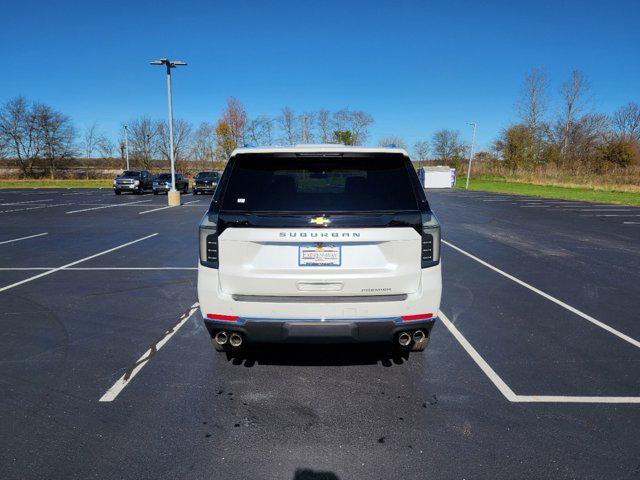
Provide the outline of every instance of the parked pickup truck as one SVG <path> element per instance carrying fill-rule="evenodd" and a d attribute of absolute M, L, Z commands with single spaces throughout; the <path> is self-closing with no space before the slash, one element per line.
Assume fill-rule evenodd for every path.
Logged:
<path fill-rule="evenodd" d="M 119 195 L 123 192 L 128 191 L 137 194 L 142 194 L 146 191 L 153 189 L 153 176 L 146 170 L 126 170 L 114 180 L 113 186 L 115 194 Z"/>
<path fill-rule="evenodd" d="M 220 172 L 212 171 L 203 171 L 205 172 L 200 172 L 195 176 L 193 190 L 194 195 L 201 193 L 201 194 L 208 193 L 214 193 L 217 187 L 219 180 Z"/>

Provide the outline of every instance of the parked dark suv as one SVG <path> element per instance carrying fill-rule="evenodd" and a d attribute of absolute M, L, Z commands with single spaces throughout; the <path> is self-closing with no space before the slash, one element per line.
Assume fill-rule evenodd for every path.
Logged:
<path fill-rule="evenodd" d="M 156 178 L 153 182 L 153 190 L 154 196 L 161 192 L 168 192 L 171 188 L 171 173 L 162 173 L 156 177 Z M 182 174 L 176 173 L 175 176 L 175 186 L 176 190 L 180 191 L 185 194 L 188 193 L 189 184 L 188 180 L 183 177 Z"/>
<path fill-rule="evenodd" d="M 214 193 L 217 187 L 219 180 L 220 176 L 219 172 L 213 171 L 203 171 L 205 172 L 200 172 L 195 176 L 194 181 L 193 191 L 194 195 L 201 193 Z"/>
<path fill-rule="evenodd" d="M 113 188 L 116 195 L 120 195 L 124 191 L 129 191 L 136 194 L 142 194 L 146 190 L 151 190 L 153 187 L 153 177 L 147 170 L 126 170 L 114 180 Z"/>

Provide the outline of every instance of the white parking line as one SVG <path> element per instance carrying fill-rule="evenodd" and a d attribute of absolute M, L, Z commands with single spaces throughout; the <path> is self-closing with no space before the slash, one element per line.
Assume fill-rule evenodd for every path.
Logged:
<path fill-rule="evenodd" d="M 507 278 L 530 290 L 588 321 L 640 349 L 640 341 L 637 340 L 619 331 L 583 312 L 523 281 L 505 272 L 483 260 L 444 240 L 441 242 L 450 247 Z"/>
<path fill-rule="evenodd" d="M 158 211 L 163 210 L 170 208 L 174 208 L 174 206 L 166 206 L 164 207 L 157 208 L 155 209 L 147 210 L 140 212 L 137 213 L 139 214 L 144 214 Z"/>
<path fill-rule="evenodd" d="M 34 203 L 41 203 L 51 201 L 53 201 L 53 199 L 46 199 L 42 200 L 38 200 L 26 201 L 19 202 L 1 203 L 0 205 L 5 206 L 14 205 L 18 205 Z"/>
<path fill-rule="evenodd" d="M 158 232 L 150 235 L 138 239 L 104 251 L 67 264 L 60 267 L 57 267 L 39 274 L 0 288 L 0 293 L 20 285 L 24 284 L 67 268 L 92 259 L 115 251 L 158 235 Z"/>
<path fill-rule="evenodd" d="M 516 403 L 587 403 L 610 404 L 640 404 L 640 396 L 576 396 L 518 395 L 510 388 L 492 368 L 454 325 L 442 311 L 437 314 L 442 322 L 469 355 L 507 400 Z"/>
<path fill-rule="evenodd" d="M 197 267 L 70 267 L 68 268 L 58 268 L 59 271 L 145 271 L 149 270 L 153 271 L 158 270 L 197 270 Z M 56 269 L 58 267 L 0 267 L 0 271 L 43 271 Z"/>
<path fill-rule="evenodd" d="M 14 212 L 27 211 L 39 209 L 56 207 L 63 206 L 74 205 L 71 203 L 62 203 L 64 204 L 45 205 L 41 206 L 24 208 L 5 210 L 0 211 L 0 213 L 9 213 Z"/>
<path fill-rule="evenodd" d="M 624 221 L 623 224 L 640 224 L 640 222 L 626 221 Z"/>
<path fill-rule="evenodd" d="M 194 200 L 192 201 L 186 202 L 182 205 L 187 205 L 199 202 L 199 200 Z"/>
<path fill-rule="evenodd" d="M 129 202 L 121 204 L 111 204 L 98 207 L 88 208 L 65 212 L 67 214 L 77 213 L 94 210 L 109 208 L 118 207 L 126 205 L 136 204 L 148 202 L 150 202 L 153 200 L 141 200 L 139 201 Z"/>
<path fill-rule="evenodd" d="M 199 304 L 197 302 L 188 309 L 181 316 L 177 323 L 165 331 L 134 364 L 130 366 L 124 374 L 116 381 L 112 387 L 107 390 L 99 400 L 101 402 L 109 402 L 113 401 L 149 361 L 171 338 L 189 319 L 197 311 Z"/>
<path fill-rule="evenodd" d="M 32 235 L 4 241 L 0 241 L 0 244 L 5 244 L 15 242 L 42 236 L 49 234 L 46 232 L 44 233 L 43 233 Z"/>
<path fill-rule="evenodd" d="M 594 214 L 590 215 L 582 215 L 585 216 L 606 217 L 640 217 L 640 214 Z"/>
<path fill-rule="evenodd" d="M 593 208 L 595 207 L 600 208 L 604 208 L 608 209 L 613 208 L 639 208 L 637 207 L 629 206 L 618 204 L 588 204 L 583 203 L 576 205 L 566 205 L 562 208 L 570 209 L 574 209 Z"/>
<path fill-rule="evenodd" d="M 440 319 L 460 344 L 498 389 L 509 401 L 514 402 L 517 395 L 513 391 L 489 365 L 446 316 L 441 310 L 438 315 Z"/>

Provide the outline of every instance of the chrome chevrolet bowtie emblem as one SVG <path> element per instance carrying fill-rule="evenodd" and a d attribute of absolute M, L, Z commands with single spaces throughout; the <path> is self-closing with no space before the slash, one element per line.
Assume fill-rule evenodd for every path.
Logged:
<path fill-rule="evenodd" d="M 328 218 L 322 217 L 315 217 L 317 218 L 312 218 L 309 223 L 313 224 L 318 225 L 324 226 L 330 223 L 330 221 Z"/>

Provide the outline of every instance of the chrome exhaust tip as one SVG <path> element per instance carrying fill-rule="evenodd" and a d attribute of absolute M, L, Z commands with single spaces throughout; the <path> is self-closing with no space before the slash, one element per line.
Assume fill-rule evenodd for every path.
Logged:
<path fill-rule="evenodd" d="M 220 331 L 215 335 L 215 339 L 216 343 L 220 345 L 224 345 L 226 344 L 228 340 L 228 336 L 226 332 L 222 331 Z"/>
<path fill-rule="evenodd" d="M 413 340 L 415 343 L 419 343 L 425 340 L 426 336 L 426 334 L 421 330 L 416 330 L 413 334 Z"/>
<path fill-rule="evenodd" d="M 398 343 L 402 346 L 406 346 L 410 344 L 412 338 L 410 334 L 407 332 L 402 332 L 398 337 Z"/>
<path fill-rule="evenodd" d="M 237 333 L 232 333 L 229 339 L 229 343 L 234 347 L 238 347 L 242 344 L 243 340 L 241 335 Z"/>

